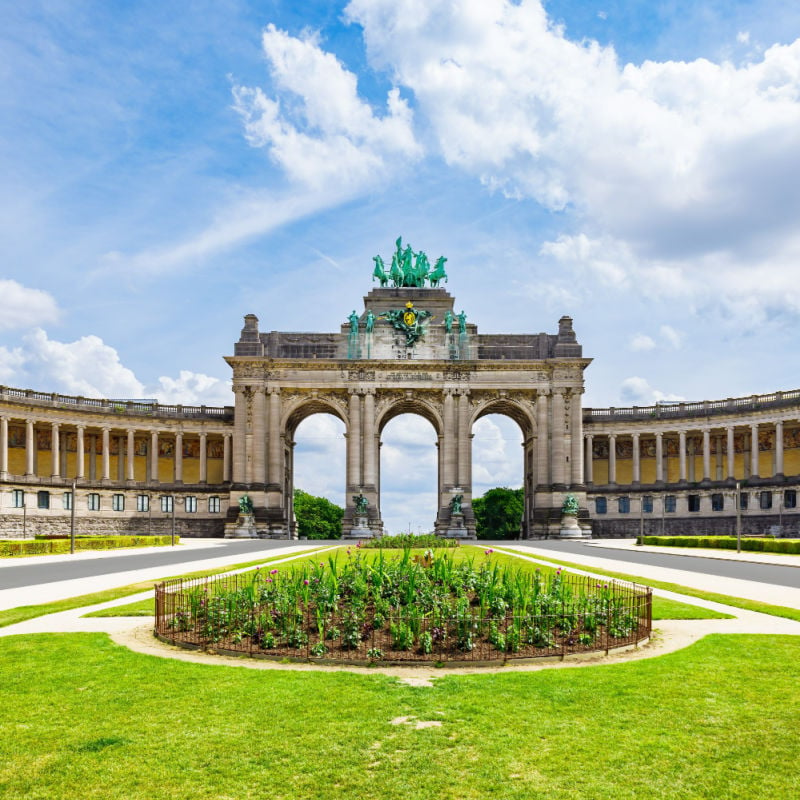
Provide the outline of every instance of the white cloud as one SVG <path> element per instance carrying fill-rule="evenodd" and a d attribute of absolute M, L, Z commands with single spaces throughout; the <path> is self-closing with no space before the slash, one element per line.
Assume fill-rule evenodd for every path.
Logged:
<path fill-rule="evenodd" d="M 749 31 L 739 31 L 736 36 L 736 41 L 741 44 L 749 44 L 750 40 L 750 35 Z"/>
<path fill-rule="evenodd" d="M 230 381 L 225 381 L 200 373 L 196 373 L 186 370 L 180 370 L 178 379 L 165 376 L 159 377 L 157 387 L 146 389 L 148 397 L 156 398 L 160 403 L 169 404 L 221 406 L 234 404 Z"/>
<path fill-rule="evenodd" d="M 0 346 L 0 382 L 6 385 L 14 385 L 20 373 L 25 361 L 25 356 L 20 348 L 9 349 L 5 347 Z"/>
<path fill-rule="evenodd" d="M 641 352 L 653 350 L 656 346 L 655 341 L 650 336 L 639 333 L 634 334 L 629 343 L 629 348 L 632 350 Z"/>
<path fill-rule="evenodd" d="M 682 346 L 683 334 L 672 327 L 672 326 L 664 324 L 660 326 L 660 332 L 662 336 L 673 349 L 678 349 Z"/>
<path fill-rule="evenodd" d="M 651 405 L 660 401 L 678 401 L 686 399 L 678 395 L 663 392 L 652 387 L 646 379 L 638 376 L 634 376 L 624 379 L 620 388 L 620 397 L 623 404 L 638 405 Z"/>
<path fill-rule="evenodd" d="M 55 300 L 50 294 L 42 290 L 27 288 L 13 280 L 0 280 L 0 330 L 27 328 L 56 321 L 59 315 L 59 311 Z"/>
<path fill-rule="evenodd" d="M 506 417 L 498 415 L 490 415 L 477 421 L 473 427 L 472 455 L 473 473 L 473 496 L 479 496 L 489 489 L 499 486 L 514 488 L 522 485 L 523 469 L 521 443 L 522 437 L 521 432 L 516 423 Z"/>
<path fill-rule="evenodd" d="M 415 159 L 422 153 L 414 135 L 411 110 L 396 87 L 388 92 L 384 116 L 376 116 L 369 105 L 359 97 L 356 76 L 342 65 L 335 56 L 322 50 L 314 37 L 295 38 L 269 24 L 263 35 L 263 50 L 269 62 L 272 80 L 279 94 L 278 100 L 271 98 L 260 88 L 234 87 L 234 107 L 242 116 L 248 141 L 255 147 L 266 147 L 274 161 L 281 166 L 289 177 L 303 185 L 317 189 L 360 190 L 377 182 L 396 166 L 398 160 Z"/>

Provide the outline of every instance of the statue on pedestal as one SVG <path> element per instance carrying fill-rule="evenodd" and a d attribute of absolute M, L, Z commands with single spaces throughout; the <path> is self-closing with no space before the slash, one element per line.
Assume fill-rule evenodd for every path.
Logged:
<path fill-rule="evenodd" d="M 366 497 L 361 493 L 359 495 L 355 495 L 352 497 L 355 508 L 355 513 L 358 515 L 363 515 L 368 513 L 368 501 Z"/>

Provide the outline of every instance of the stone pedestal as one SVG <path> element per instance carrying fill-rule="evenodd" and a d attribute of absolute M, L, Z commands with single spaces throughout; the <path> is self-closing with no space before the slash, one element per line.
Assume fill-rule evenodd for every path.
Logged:
<path fill-rule="evenodd" d="M 465 526 L 463 513 L 451 512 L 450 527 L 442 534 L 446 538 L 475 538 L 470 536 L 469 529 Z"/>
<path fill-rule="evenodd" d="M 579 539 L 584 537 L 584 533 L 578 523 L 577 516 L 570 514 L 563 514 L 561 520 L 561 524 L 559 538 L 564 539 Z"/>
<path fill-rule="evenodd" d="M 239 539 L 254 538 L 258 538 L 256 531 L 255 522 L 253 514 L 239 514 L 236 525 L 232 532 L 226 533 L 225 538 L 234 538 Z"/>
<path fill-rule="evenodd" d="M 366 514 L 356 514 L 353 527 L 348 531 L 343 532 L 343 539 L 368 539 L 374 537 L 374 533 L 368 524 L 368 518 Z"/>

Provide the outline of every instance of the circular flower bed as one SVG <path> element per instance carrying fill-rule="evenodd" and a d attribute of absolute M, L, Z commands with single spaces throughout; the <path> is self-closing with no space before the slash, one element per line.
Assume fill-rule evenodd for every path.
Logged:
<path fill-rule="evenodd" d="M 332 556 L 326 561 L 218 578 L 168 581 L 156 586 L 156 636 L 177 644 L 279 658 L 387 662 L 501 661 L 616 648 L 641 642 L 649 636 L 651 627 L 651 589 L 614 582 L 602 582 L 557 571 L 549 574 L 468 557 L 458 560 L 451 552 L 430 552 L 414 557 L 409 549 L 394 558 L 381 551 L 369 558 L 357 549 L 342 562 Z"/>

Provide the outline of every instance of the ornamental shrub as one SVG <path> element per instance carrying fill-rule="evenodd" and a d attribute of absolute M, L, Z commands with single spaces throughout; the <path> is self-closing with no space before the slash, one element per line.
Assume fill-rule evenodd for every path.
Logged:
<path fill-rule="evenodd" d="M 169 546 L 172 538 L 168 535 L 156 536 L 121 536 L 99 537 L 76 537 L 75 544 L 75 551 L 101 550 L 155 546 Z M 70 541 L 68 537 L 55 539 L 15 540 L 0 540 L 0 557 L 6 557 L 51 554 L 62 554 L 70 552 Z M 175 542 L 179 543 L 179 537 L 175 536 Z"/>
<path fill-rule="evenodd" d="M 727 549 L 735 550 L 737 546 L 737 538 L 730 536 L 664 536 L 645 536 L 642 543 L 647 545 L 677 547 Z M 741 537 L 741 549 L 744 551 L 774 553 L 800 554 L 800 539 L 785 539 L 751 538 Z"/>

